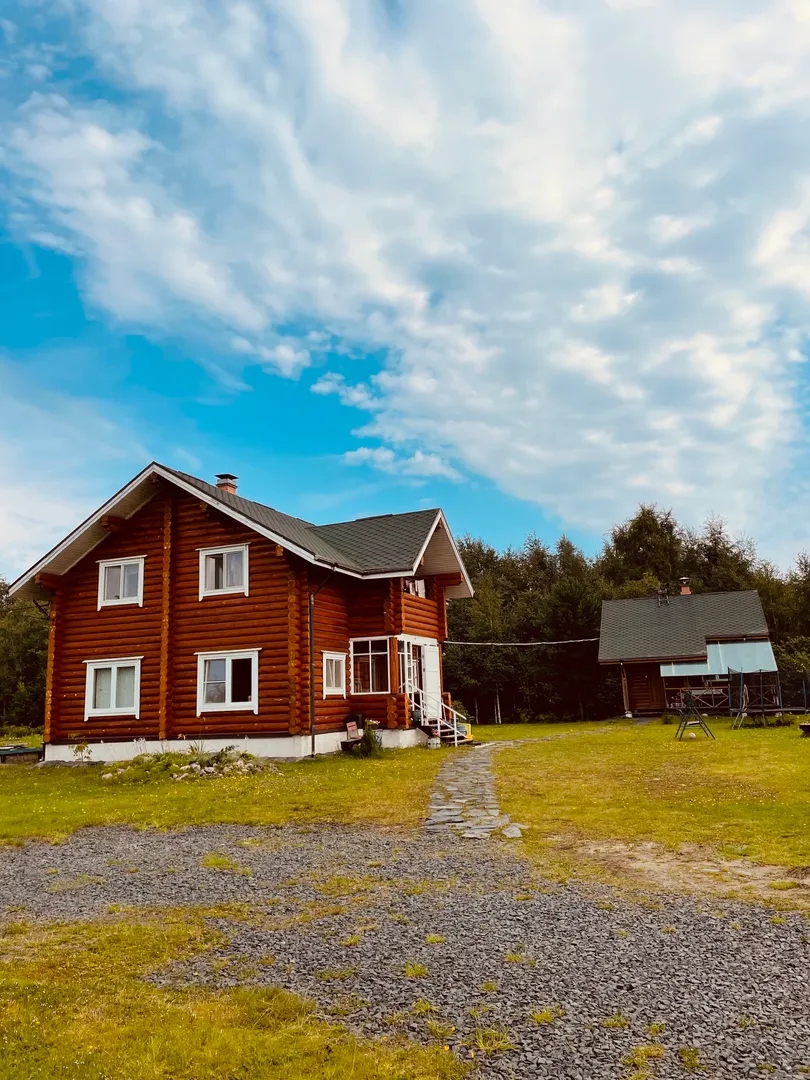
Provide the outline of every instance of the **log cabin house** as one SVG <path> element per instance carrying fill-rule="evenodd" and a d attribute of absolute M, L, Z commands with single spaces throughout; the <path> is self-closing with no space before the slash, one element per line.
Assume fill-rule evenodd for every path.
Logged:
<path fill-rule="evenodd" d="M 433 509 L 316 526 L 237 495 L 236 476 L 220 474 L 215 485 L 153 462 L 11 586 L 11 595 L 36 601 L 49 618 L 45 727 L 45 760 L 72 760 L 76 739 L 89 744 L 92 761 L 114 761 L 159 748 L 177 749 L 199 740 L 210 750 L 234 744 L 260 756 L 293 757 L 338 750 L 350 714 L 378 722 L 384 746 L 403 747 L 426 741 L 426 732 L 452 729 L 457 718 L 443 689 L 440 645 L 447 635 L 446 600 L 473 595 L 471 584 L 441 509 Z"/>
<path fill-rule="evenodd" d="M 688 579 L 683 578 L 680 595 L 668 596 L 663 590 L 659 596 L 603 601 L 598 662 L 620 667 L 625 712 L 628 717 L 680 712 L 688 690 L 701 712 L 732 713 L 740 711 L 775 712 L 782 710 L 778 670 L 769 638 L 769 629 L 757 591 L 748 591 L 692 594 Z"/>

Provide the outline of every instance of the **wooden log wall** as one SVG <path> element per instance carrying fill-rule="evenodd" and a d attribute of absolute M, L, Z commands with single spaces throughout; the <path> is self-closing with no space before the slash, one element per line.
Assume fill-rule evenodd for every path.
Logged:
<path fill-rule="evenodd" d="M 436 599 L 418 597 L 402 593 L 402 633 L 440 640 L 440 619 L 439 615 L 440 605 Z M 441 608 L 445 600 L 442 594 Z"/>
<path fill-rule="evenodd" d="M 171 635 L 172 615 L 172 585 L 173 577 L 172 536 L 175 498 L 172 491 L 166 490 L 163 502 L 163 523 L 161 579 L 161 630 L 159 708 L 159 732 L 161 740 L 167 738 L 173 712 L 172 692 L 173 684 L 171 669 L 172 643 Z"/>
<path fill-rule="evenodd" d="M 58 587 L 53 594 L 49 609 L 48 624 L 48 651 L 46 673 L 45 700 L 44 733 L 44 743 L 51 741 L 56 713 L 56 677 L 57 649 L 59 642 L 57 635 L 60 601 L 62 594 Z"/>
<path fill-rule="evenodd" d="M 392 580 L 362 581 L 355 579 L 347 579 L 347 608 L 349 620 L 349 636 L 353 638 L 361 638 L 381 636 L 395 632 L 392 614 Z"/>
<path fill-rule="evenodd" d="M 348 714 L 352 711 L 349 700 L 350 673 L 348 597 L 343 578 L 333 575 L 315 597 L 315 662 L 314 666 L 316 733 L 343 729 Z M 323 652 L 343 653 L 346 657 L 346 695 L 323 697 Z M 309 575 L 311 588 L 316 589 L 324 577 L 324 571 L 312 569 Z"/>
<path fill-rule="evenodd" d="M 53 663 L 53 702 L 49 741 L 64 742 L 72 736 L 90 740 L 109 739 L 158 738 L 159 732 L 160 654 L 162 598 L 162 566 L 164 507 L 162 497 L 156 497 L 131 519 L 126 529 L 114 531 L 85 558 L 61 578 L 57 593 L 55 637 L 57 642 Z M 142 655 L 140 717 L 97 717 L 84 722 L 86 677 L 86 661 Z M 98 609 L 99 559 L 145 556 L 143 606 L 135 604 Z"/>
<path fill-rule="evenodd" d="M 289 566 L 283 549 L 191 496 L 178 496 L 173 528 L 172 637 L 173 713 L 170 728 L 171 736 L 190 738 L 218 734 L 225 735 L 288 734 L 290 726 L 289 613 Z M 259 712 L 209 712 L 197 718 L 197 652 L 259 648 Z M 249 595 L 237 594 L 199 598 L 199 548 L 248 543 L 249 547 Z"/>

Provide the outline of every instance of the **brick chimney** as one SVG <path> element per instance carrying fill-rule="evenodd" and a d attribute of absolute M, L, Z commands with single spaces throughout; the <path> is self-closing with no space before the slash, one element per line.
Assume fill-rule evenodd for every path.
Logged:
<path fill-rule="evenodd" d="M 682 577 L 679 579 L 680 585 L 680 595 L 684 596 L 687 595 L 691 595 L 690 581 L 689 577 Z"/>
<path fill-rule="evenodd" d="M 235 495 L 237 491 L 237 483 L 238 477 L 232 474 L 226 473 L 216 475 L 217 487 L 220 490 L 230 494 Z"/>

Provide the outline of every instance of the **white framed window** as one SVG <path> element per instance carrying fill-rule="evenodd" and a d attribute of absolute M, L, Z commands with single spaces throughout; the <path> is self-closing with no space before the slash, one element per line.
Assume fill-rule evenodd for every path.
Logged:
<path fill-rule="evenodd" d="M 85 661 L 86 673 L 85 722 L 89 717 L 104 716 L 133 716 L 139 719 L 141 668 L 142 656 L 101 660 Z"/>
<path fill-rule="evenodd" d="M 105 607 L 135 604 L 143 607 L 144 556 L 121 559 L 99 560 L 98 609 Z"/>
<path fill-rule="evenodd" d="M 226 711 L 251 711 L 258 714 L 258 663 L 259 649 L 198 653 L 197 696 L 197 714 Z"/>
<path fill-rule="evenodd" d="M 323 652 L 323 692 L 324 698 L 328 696 L 346 697 L 346 653 Z"/>
<path fill-rule="evenodd" d="M 389 638 L 372 638 L 351 640 L 352 678 L 352 694 L 377 694 L 390 692 L 389 652 Z"/>
<path fill-rule="evenodd" d="M 199 553 L 199 596 L 200 600 L 207 596 L 241 593 L 248 596 L 249 568 L 249 544 L 201 549 Z"/>

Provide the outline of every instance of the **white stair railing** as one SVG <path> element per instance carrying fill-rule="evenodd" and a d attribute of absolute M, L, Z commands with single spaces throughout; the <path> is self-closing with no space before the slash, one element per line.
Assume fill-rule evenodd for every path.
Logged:
<path fill-rule="evenodd" d="M 438 697 L 426 695 L 422 689 L 414 687 L 409 695 L 413 705 L 419 708 L 422 723 L 437 725 L 437 732 L 441 738 L 443 730 L 452 737 L 454 746 L 458 747 L 459 731 L 459 722 L 466 723 L 464 716 Z M 438 715 L 430 716 L 427 711 L 427 706 L 431 703 L 438 706 Z"/>

